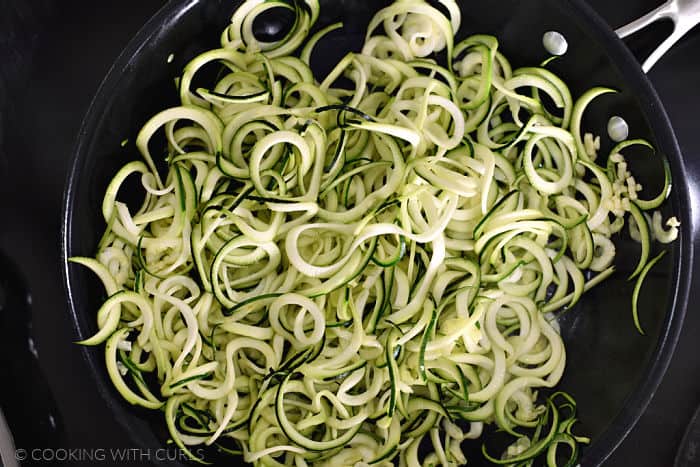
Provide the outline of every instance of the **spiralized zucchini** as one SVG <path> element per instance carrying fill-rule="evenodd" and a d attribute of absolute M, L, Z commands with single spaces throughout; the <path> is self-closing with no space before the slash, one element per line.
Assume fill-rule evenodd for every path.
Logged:
<path fill-rule="evenodd" d="M 96 315 L 99 331 L 81 344 L 106 344 L 106 365 L 116 389 L 132 404 L 163 411 L 172 440 L 196 461 L 191 446 L 216 446 L 259 466 L 466 465 L 464 449 L 493 424 L 514 438 L 499 458 L 484 444 L 484 457 L 497 464 L 526 465 L 540 455 L 551 466 L 564 457 L 572 465 L 585 438 L 572 434 L 576 404 L 567 394 L 547 392 L 561 380 L 567 355 L 553 312 L 573 307 L 582 294 L 614 273 L 615 246 L 610 237 L 623 228 L 627 212 L 632 212 L 643 253 L 634 276 L 644 277 L 657 258 L 649 262 L 650 227 L 642 211 L 657 209 L 669 194 L 670 172 L 662 195 L 644 202 L 620 152 L 643 141 L 622 142 L 603 168 L 596 163 L 598 141 L 581 131 L 583 113 L 592 100 L 613 90 L 595 87 L 575 101 L 562 79 L 542 66 L 513 69 L 492 36 L 478 35 L 456 42 L 462 16 L 454 0 L 440 0 L 440 10 L 422 0 L 399 0 L 375 14 L 360 53 L 348 53 L 320 83 L 309 66 L 315 44 L 342 25 L 332 25 L 307 38 L 319 15 L 318 1 L 248 0 L 236 11 L 221 38 L 221 47 L 192 58 L 179 80 L 180 106 L 162 111 L 145 124 L 135 143 L 144 160 L 127 163 L 108 186 L 102 209 L 107 228 L 95 258 L 72 258 L 99 275 L 108 297 Z M 293 11 L 297 19 L 282 41 L 263 42 L 253 34 L 256 17 L 277 7 Z M 122 202 L 125 181 L 136 176 L 140 182 L 140 208 Z M 675 218 L 664 231 L 659 213 L 653 219 L 654 235 L 668 243 L 678 232 Z M 208 88 L 198 87 L 200 70 L 216 63 L 222 72 Z M 165 159 L 153 142 L 158 134 L 168 140 Z M 438 52 L 446 53 L 446 62 L 435 61 Z"/>

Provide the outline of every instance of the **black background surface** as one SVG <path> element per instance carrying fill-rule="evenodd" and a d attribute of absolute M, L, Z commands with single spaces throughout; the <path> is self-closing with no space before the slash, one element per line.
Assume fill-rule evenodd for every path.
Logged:
<path fill-rule="evenodd" d="M 0 197 L 0 404 L 14 433 L 17 447 L 29 450 L 48 447 L 93 448 L 131 447 L 126 435 L 117 425 L 89 377 L 79 349 L 69 342 L 74 330 L 67 314 L 60 271 L 59 248 L 60 212 L 64 182 L 80 122 L 102 78 L 127 41 L 164 2 L 157 0 L 90 1 L 86 0 L 0 0 Z M 686 426 L 700 400 L 700 351 L 696 336 L 700 335 L 700 317 L 694 307 L 700 288 L 700 276 L 696 275 L 683 333 L 670 368 L 653 401 L 633 432 L 605 465 L 670 466 Z M 700 179 L 700 31 L 693 32 L 659 63 L 650 75 L 670 115 L 691 175 Z M 659 4 L 656 0 L 590 0 L 591 5 L 613 26 L 619 26 Z M 643 56 L 668 28 L 661 26 L 628 43 Z M 695 227 L 700 222 L 697 192 L 693 206 Z M 93 465 L 89 461 L 74 465 Z"/>

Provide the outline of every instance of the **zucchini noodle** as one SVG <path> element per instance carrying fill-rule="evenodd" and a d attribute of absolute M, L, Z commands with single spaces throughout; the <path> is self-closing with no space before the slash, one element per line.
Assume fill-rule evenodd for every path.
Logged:
<path fill-rule="evenodd" d="M 493 424 L 513 438 L 498 458 L 483 444 L 483 455 L 495 464 L 525 465 L 540 455 L 550 465 L 567 456 L 572 464 L 588 439 L 572 434 L 577 406 L 568 394 L 553 392 L 566 367 L 566 350 L 553 312 L 573 307 L 584 293 L 614 273 L 615 246 L 611 237 L 622 229 L 629 212 L 642 245 L 641 259 L 632 276 L 641 281 L 659 257 L 649 261 L 652 234 L 663 242 L 673 241 L 679 230 L 674 217 L 663 228 L 661 214 L 644 215 L 660 207 L 670 191 L 670 170 L 662 194 L 650 200 L 638 199 L 642 188 L 632 177 L 622 152 L 635 145 L 651 146 L 640 139 L 619 143 L 603 168 L 595 162 L 600 141 L 581 131 L 583 115 L 591 101 L 613 90 L 597 87 L 574 100 L 565 82 L 544 67 L 512 68 L 493 36 L 479 35 L 456 41 L 462 15 L 454 0 L 440 0 L 435 8 L 423 0 L 399 0 L 375 14 L 360 52 L 347 54 L 319 83 L 308 66 L 316 43 L 343 25 L 331 25 L 308 37 L 320 13 L 317 0 L 246 0 L 221 36 L 221 47 L 192 58 L 179 80 L 180 106 L 162 111 L 144 125 L 135 142 L 144 160 L 127 163 L 108 186 L 101 209 L 107 228 L 94 258 L 72 258 L 99 276 L 108 297 L 97 313 L 98 333 L 80 343 L 93 346 L 105 343 L 106 367 L 117 391 L 131 404 L 163 411 L 171 439 L 195 461 L 191 446 L 215 446 L 259 466 L 458 466 L 468 462 L 464 449 Z M 264 42 L 255 37 L 253 25 L 258 16 L 278 8 L 291 10 L 297 19 L 281 41 Z M 217 63 L 221 72 L 209 88 L 195 87 L 201 68 Z M 128 179 L 140 181 L 140 206 L 120 201 Z M 155 137 L 167 139 L 166 158 L 155 157 Z M 641 331 L 635 302 L 634 323 Z"/>

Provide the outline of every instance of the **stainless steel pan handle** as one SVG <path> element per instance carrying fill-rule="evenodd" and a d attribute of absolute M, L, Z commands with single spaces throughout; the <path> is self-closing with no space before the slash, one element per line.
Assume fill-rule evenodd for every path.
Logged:
<path fill-rule="evenodd" d="M 668 0 L 665 4 L 636 20 L 616 30 L 616 32 L 620 38 L 625 38 L 645 28 L 655 22 L 662 19 L 670 19 L 674 24 L 674 29 L 670 36 L 657 47 L 646 60 L 642 66 L 644 72 L 648 73 L 661 57 L 666 54 L 671 47 L 695 26 L 700 23 L 700 0 Z"/>

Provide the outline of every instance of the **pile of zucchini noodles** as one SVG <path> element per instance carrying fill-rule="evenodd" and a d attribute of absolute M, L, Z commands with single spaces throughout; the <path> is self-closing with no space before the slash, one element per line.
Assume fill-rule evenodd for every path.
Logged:
<path fill-rule="evenodd" d="M 461 13 L 454 0 L 440 0 L 438 8 L 422 0 L 399 0 L 378 12 L 370 22 L 361 52 L 347 54 L 319 84 L 309 66 L 314 45 L 342 24 L 329 26 L 306 38 L 319 15 L 318 1 L 248 0 L 242 4 L 221 36 L 221 48 L 203 53 L 189 62 L 179 80 L 180 106 L 160 112 L 144 125 L 135 142 L 144 160 L 127 163 L 108 185 L 102 209 L 107 228 L 95 258 L 71 258 L 95 272 L 109 295 L 97 314 L 98 332 L 81 344 L 106 344 L 106 367 L 117 390 L 132 404 L 163 411 L 172 440 L 194 459 L 191 446 L 214 445 L 259 466 L 464 465 L 467 461 L 463 448 L 481 436 L 486 425 L 494 423 L 515 441 L 500 456 L 481 449 L 491 463 L 529 466 L 538 455 L 551 465 L 576 462 L 579 444 L 589 441 L 572 433 L 576 404 L 567 394 L 547 391 L 561 379 L 567 358 L 554 313 L 573 306 L 584 292 L 612 275 L 615 247 L 610 237 L 622 229 L 630 212 L 632 233 L 642 244 L 635 298 L 646 273 L 660 257 L 650 259 L 651 241 L 673 242 L 679 225 L 673 217 L 665 230 L 656 210 L 668 196 L 671 178 L 666 164 L 666 186 L 656 198 L 644 201 L 622 153 L 647 142 L 632 139 L 616 146 L 604 167 L 595 163 L 600 141 L 581 131 L 582 116 L 592 100 L 613 90 L 595 87 L 574 101 L 565 83 L 544 66 L 512 69 L 493 36 L 475 35 L 455 44 Z M 281 7 L 293 11 L 296 21 L 282 41 L 263 42 L 254 36 L 254 19 Z M 143 201 L 137 211 L 118 199 L 119 191 L 129 177 L 139 177 Z M 221 70 L 209 88 L 196 87 L 198 72 L 213 63 Z M 167 140 L 166 157 L 153 157 L 156 135 Z"/>

